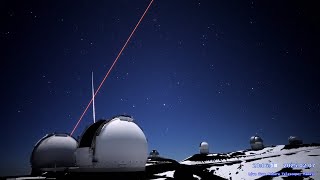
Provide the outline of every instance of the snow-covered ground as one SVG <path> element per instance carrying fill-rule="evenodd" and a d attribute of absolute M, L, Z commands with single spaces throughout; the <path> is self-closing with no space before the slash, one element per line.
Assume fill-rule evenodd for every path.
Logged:
<path fill-rule="evenodd" d="M 303 147 L 288 149 L 283 149 L 285 145 L 279 145 L 274 147 L 268 147 L 258 151 L 238 151 L 220 155 L 218 154 L 211 154 L 207 155 L 208 160 L 204 160 L 202 156 L 201 161 L 190 160 L 192 157 L 181 162 L 181 164 L 191 165 L 204 164 L 208 164 L 212 165 L 208 170 L 218 176 L 228 179 L 231 177 L 233 179 L 257 179 L 267 175 L 273 176 L 275 175 L 279 175 L 278 177 L 298 176 L 305 175 L 305 179 L 313 178 L 314 179 L 320 179 L 320 146 L 315 146 Z"/>
<path fill-rule="evenodd" d="M 161 178 L 151 179 L 154 180 L 166 180 L 168 178 L 174 178 L 174 172 L 176 171 L 169 171 L 165 172 L 156 174 L 155 175 L 166 177 L 165 178 Z M 193 175 L 194 179 L 202 180 L 201 179 L 201 177 L 197 176 L 198 175 Z"/>
<path fill-rule="evenodd" d="M 167 172 L 155 174 L 156 175 L 162 176 L 169 177 L 173 178 L 174 176 L 174 172 L 176 171 L 167 171 Z"/>
<path fill-rule="evenodd" d="M 314 144 L 312 145 L 290 146 L 280 145 L 271 147 L 267 147 L 261 150 L 244 150 L 227 153 L 203 154 L 196 154 L 191 156 L 179 163 L 171 159 L 159 157 L 153 158 L 149 158 L 146 167 L 146 172 L 148 179 L 157 180 L 166 180 L 176 178 L 184 179 L 184 176 L 190 179 L 217 179 L 235 179 L 239 180 L 244 179 L 248 180 L 259 179 L 268 176 L 273 178 L 265 178 L 268 179 L 285 179 L 281 177 L 296 176 L 302 176 L 298 179 L 320 180 L 320 144 Z M 35 179 L 50 179 L 45 177 L 17 177 L 8 179 L 18 179 L 22 180 Z M 50 178 L 53 179 L 60 179 L 58 178 Z"/>

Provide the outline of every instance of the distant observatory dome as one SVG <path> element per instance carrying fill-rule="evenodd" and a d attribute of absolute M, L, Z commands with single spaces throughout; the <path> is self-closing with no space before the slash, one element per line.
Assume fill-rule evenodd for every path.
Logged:
<path fill-rule="evenodd" d="M 303 141 L 297 137 L 295 136 L 290 136 L 288 139 L 290 145 L 299 145 L 303 143 Z"/>
<path fill-rule="evenodd" d="M 159 152 L 156 150 L 152 150 L 149 155 L 151 157 L 158 157 L 159 156 Z"/>
<path fill-rule="evenodd" d="M 81 171 L 85 172 L 140 172 L 144 171 L 148 156 L 148 147 L 146 138 L 141 128 L 133 122 L 133 118 L 126 115 L 121 115 L 110 119 L 111 120 L 100 120 L 88 127 L 83 134 L 79 143 L 79 147 L 76 151 L 76 163 L 79 167 Z"/>
<path fill-rule="evenodd" d="M 36 172 L 47 171 L 43 169 L 46 169 L 64 167 L 70 167 L 75 166 L 75 158 L 74 154 L 76 149 L 78 145 L 77 141 L 72 137 L 67 134 L 61 134 L 51 133 L 53 134 L 48 134 L 38 141 L 34 147 L 30 160 L 33 172 L 34 173 Z"/>
<path fill-rule="evenodd" d="M 209 146 L 207 142 L 201 142 L 199 146 L 200 152 L 200 154 L 208 154 L 209 152 Z"/>
<path fill-rule="evenodd" d="M 263 142 L 262 138 L 256 135 L 257 136 L 252 136 L 250 139 L 250 141 L 251 149 L 255 150 L 259 150 L 264 148 Z"/>

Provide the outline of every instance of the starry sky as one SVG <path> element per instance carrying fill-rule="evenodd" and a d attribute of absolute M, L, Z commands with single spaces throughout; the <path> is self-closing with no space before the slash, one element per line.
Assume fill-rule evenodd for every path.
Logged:
<path fill-rule="evenodd" d="M 208 141 L 211 152 L 227 152 L 249 148 L 249 138 L 257 133 L 263 138 L 266 145 L 286 144 L 288 136 L 295 135 L 303 139 L 305 143 L 320 142 L 319 128 L 320 113 L 319 12 L 313 2 L 297 1 L 268 1 L 246 0 L 242 1 L 190 0 L 181 1 L 163 0 L 155 0 L 153 4 L 96 97 L 96 118 L 106 118 L 125 113 L 133 116 L 137 124 L 143 129 L 148 140 L 149 150 L 157 149 L 162 156 L 180 160 L 198 152 L 199 142 Z M 94 83 L 97 88 L 150 1 L 144 0 L 91 1 L 87 0 L 71 1 L 31 1 L 3 0 L 0 5 L 1 85 L 2 102 L 1 111 L 1 148 L 0 175 L 26 174 L 30 171 L 29 158 L 35 143 L 47 133 L 58 132 L 70 133 L 90 100 L 91 96 L 91 72 L 94 71 Z M 93 122 L 90 108 L 74 134 L 75 139 Z"/>

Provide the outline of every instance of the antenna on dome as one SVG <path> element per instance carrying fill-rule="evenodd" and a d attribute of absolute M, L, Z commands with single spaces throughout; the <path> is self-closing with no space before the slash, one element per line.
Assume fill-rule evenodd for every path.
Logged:
<path fill-rule="evenodd" d="M 94 89 L 93 78 L 93 71 L 92 73 L 92 95 L 93 103 L 92 101 L 93 105 L 93 120 L 95 124 L 95 101 L 94 103 L 95 95 Z"/>

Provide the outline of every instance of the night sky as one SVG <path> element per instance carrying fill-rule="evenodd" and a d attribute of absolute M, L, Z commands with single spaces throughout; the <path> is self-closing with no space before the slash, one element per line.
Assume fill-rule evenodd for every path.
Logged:
<path fill-rule="evenodd" d="M 178 1 L 166 0 L 155 0 L 153 4 L 96 97 L 96 118 L 108 118 L 120 114 L 132 115 L 139 126 L 143 129 L 148 140 L 149 150 L 156 149 L 165 157 L 181 160 L 197 152 L 200 141 L 207 141 L 212 152 L 227 152 L 249 148 L 249 137 L 258 133 L 263 138 L 266 145 L 286 144 L 288 136 L 295 135 L 303 139 L 305 143 L 320 142 L 320 99 L 319 12 L 314 2 L 306 1 L 247 0 L 243 1 L 183 0 Z M 58 132 L 71 132 L 91 97 L 91 72 L 94 72 L 94 83 L 97 88 L 150 1 L 144 0 L 91 1 L 87 0 L 71 1 L 27 1 L 5 0 L 0 2 L 1 84 L 2 103 L 1 110 L 1 130 L 0 134 L 1 150 L 0 175 L 29 174 L 30 168 L 29 160 L 34 144 L 47 133 Z M 75 139 L 93 122 L 91 107 L 74 134 Z"/>

